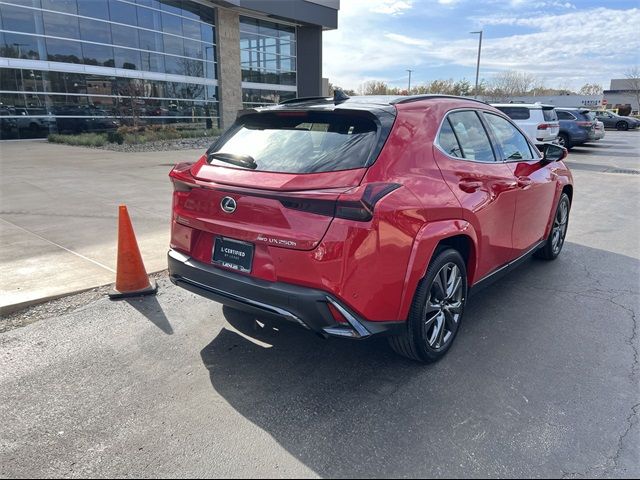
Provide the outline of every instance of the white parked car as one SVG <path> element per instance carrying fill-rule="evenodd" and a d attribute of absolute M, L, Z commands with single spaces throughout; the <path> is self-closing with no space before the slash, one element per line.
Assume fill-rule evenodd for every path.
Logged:
<path fill-rule="evenodd" d="M 537 103 L 533 104 L 524 104 L 510 103 L 508 104 L 491 104 L 495 107 L 500 110 L 513 120 L 528 137 L 535 143 L 552 142 L 558 137 L 560 127 L 554 106 Z"/>
<path fill-rule="evenodd" d="M 595 127 L 593 131 L 593 140 L 599 140 L 605 137 L 605 132 L 604 123 L 600 121 L 597 121 Z"/>

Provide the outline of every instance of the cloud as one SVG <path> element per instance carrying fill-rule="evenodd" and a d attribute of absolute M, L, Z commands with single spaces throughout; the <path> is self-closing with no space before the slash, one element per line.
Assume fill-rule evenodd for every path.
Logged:
<path fill-rule="evenodd" d="M 408 10 L 412 8 L 413 0 L 372 0 L 371 2 L 367 2 L 372 12 L 377 13 L 395 15 L 401 14 Z"/>
<path fill-rule="evenodd" d="M 399 43 L 406 45 L 425 47 L 431 46 L 432 42 L 424 39 L 419 39 L 406 36 L 401 34 L 391 33 L 386 33 L 384 36 L 394 42 Z"/>
<path fill-rule="evenodd" d="M 534 74 L 551 86 L 569 85 L 578 89 L 583 83 L 595 81 L 606 85 L 611 77 L 620 77 L 640 50 L 640 37 L 637 33 L 637 26 L 640 22 L 640 9 L 617 10 L 603 7 L 575 11 L 567 2 L 552 2 L 562 4 L 563 13 L 533 12 L 525 10 L 514 12 L 507 8 L 495 11 L 493 15 L 465 18 L 466 24 L 459 23 L 466 36 L 466 27 L 483 28 L 485 32 L 482 49 L 481 76 L 488 78 L 492 73 L 504 70 L 516 70 Z M 390 22 L 388 16 L 378 12 L 382 9 L 389 8 L 399 2 L 375 0 L 371 2 L 360 2 L 360 7 L 371 4 L 371 8 L 353 12 L 351 5 L 359 0 L 341 2 L 348 8 L 340 12 L 341 27 L 336 32 L 325 32 L 325 74 L 333 83 L 348 88 L 353 88 L 371 78 L 393 82 L 407 68 L 416 68 L 416 80 L 420 75 L 421 67 L 429 66 L 430 70 L 443 64 L 458 72 L 463 68 L 469 68 L 470 76 L 475 66 L 477 51 L 477 37 L 459 38 L 445 41 L 431 36 L 428 27 L 419 35 L 408 35 L 397 22 Z M 504 32 L 505 28 L 517 33 L 495 36 L 491 27 L 500 27 L 499 32 Z M 412 7 L 402 10 L 395 10 L 397 15 L 412 14 Z M 541 2 L 526 0 L 514 0 L 537 7 Z M 446 78 L 459 75 L 443 74 Z"/>

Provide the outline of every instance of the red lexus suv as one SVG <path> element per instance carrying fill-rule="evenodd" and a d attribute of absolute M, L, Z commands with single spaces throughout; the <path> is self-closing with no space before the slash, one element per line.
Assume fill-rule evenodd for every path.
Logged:
<path fill-rule="evenodd" d="M 285 319 L 324 336 L 362 338 L 384 334 L 395 352 L 424 363 L 438 360 L 448 351 L 460 327 L 466 302 L 471 292 L 532 255 L 551 261 L 563 248 L 573 193 L 571 173 L 563 162 L 567 150 L 550 144 L 543 155 L 509 118 L 488 104 L 470 99 L 439 95 L 392 97 L 348 97 L 339 91 L 334 98 L 303 98 L 241 112 L 234 125 L 219 138 L 197 162 L 176 165 L 169 175 L 174 185 L 171 243 L 168 257 L 170 278 L 176 285 L 262 319 Z"/>

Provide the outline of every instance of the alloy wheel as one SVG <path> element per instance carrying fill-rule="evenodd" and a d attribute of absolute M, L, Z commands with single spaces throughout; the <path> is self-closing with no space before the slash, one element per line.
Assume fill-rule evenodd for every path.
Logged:
<path fill-rule="evenodd" d="M 554 255 L 559 253 L 563 245 L 565 238 L 567 229 L 569 210 L 569 206 L 567 201 L 562 201 L 559 206 L 555 216 L 552 231 L 552 248 Z"/>
<path fill-rule="evenodd" d="M 442 267 L 435 276 L 431 286 L 424 311 L 423 326 L 423 338 L 432 349 L 439 350 L 446 346 L 453 337 L 458 327 L 464 304 L 464 293 L 463 277 L 459 268 L 454 262 L 449 262 Z"/>

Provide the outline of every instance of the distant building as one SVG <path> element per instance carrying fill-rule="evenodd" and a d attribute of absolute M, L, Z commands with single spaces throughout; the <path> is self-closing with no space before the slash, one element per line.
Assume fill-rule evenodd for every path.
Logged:
<path fill-rule="evenodd" d="M 576 107 L 597 108 L 602 105 L 603 95 L 584 95 L 571 94 L 567 95 L 534 96 L 519 96 L 508 99 L 506 102 L 521 103 L 534 103 L 539 102 L 545 104 L 553 105 L 559 107 Z"/>
<path fill-rule="evenodd" d="M 632 88 L 633 85 L 640 86 L 640 79 L 628 79 L 612 79 L 610 83 L 610 89 L 604 91 L 604 99 L 609 107 L 613 107 L 629 105 L 634 113 L 640 111 L 640 106 L 638 103 L 637 97 Z"/>

